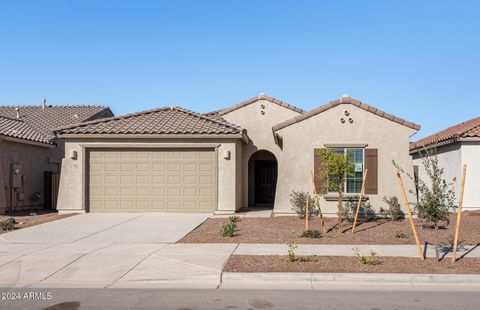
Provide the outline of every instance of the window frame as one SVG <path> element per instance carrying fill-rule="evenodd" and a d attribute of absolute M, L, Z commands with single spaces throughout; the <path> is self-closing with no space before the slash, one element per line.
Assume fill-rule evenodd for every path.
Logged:
<path fill-rule="evenodd" d="M 347 150 L 361 150 L 362 152 L 362 176 L 361 181 L 363 184 L 363 176 L 365 172 L 365 148 L 363 147 L 343 147 L 337 146 L 339 147 L 331 147 L 330 149 L 334 151 L 336 151 L 340 149 L 343 149 L 344 156 L 347 157 Z M 358 193 L 356 192 L 347 192 L 347 181 L 348 175 L 345 179 L 343 186 L 343 193 L 355 195 L 356 194 L 360 194 L 361 188 Z M 328 191 L 328 193 L 337 193 L 334 191 Z"/>

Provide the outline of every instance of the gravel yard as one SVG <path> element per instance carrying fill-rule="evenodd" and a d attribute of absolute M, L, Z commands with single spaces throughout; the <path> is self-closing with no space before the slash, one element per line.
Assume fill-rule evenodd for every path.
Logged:
<path fill-rule="evenodd" d="M 322 256 L 314 257 L 312 261 L 308 262 L 289 262 L 286 256 L 269 256 L 247 255 L 232 255 L 223 269 L 226 272 L 298 272 L 321 273 L 406 273 L 410 274 L 414 273 L 421 274 L 480 274 L 480 258 L 463 258 L 452 264 L 450 260 L 446 258 L 439 262 L 435 259 L 428 259 L 423 262 L 418 258 L 394 257 L 378 257 L 378 264 L 372 265 L 364 265 L 357 261 L 356 257 L 336 256 Z"/>
<path fill-rule="evenodd" d="M 358 224 L 355 233 L 352 237 L 351 231 L 352 223 L 344 222 L 340 230 L 336 231 L 332 229 L 336 222 L 335 218 L 326 218 L 327 235 L 317 239 L 300 237 L 304 229 L 304 220 L 291 216 L 259 218 L 243 218 L 237 223 L 238 231 L 234 237 L 223 237 L 220 233 L 221 227 L 229 222 L 228 218 L 210 218 L 178 242 L 185 243 L 286 243 L 291 241 L 292 229 L 298 237 L 297 242 L 301 244 L 414 244 L 415 242 L 408 220 L 392 222 L 382 219 Z M 420 222 L 416 221 L 417 230 L 422 243 L 437 244 L 451 244 L 453 240 L 456 220 L 456 214 L 451 214 L 451 224 L 436 231 L 431 228 L 423 227 Z M 459 243 L 459 245 L 476 245 L 480 243 L 480 212 L 474 211 L 463 212 Z M 310 220 L 310 229 L 322 231 L 319 219 Z"/>
<path fill-rule="evenodd" d="M 10 218 L 14 218 L 18 224 L 15 224 L 15 229 L 20 229 L 60 219 L 68 217 L 75 215 L 76 214 L 64 214 L 60 215 L 55 211 L 35 211 L 37 215 L 30 215 L 31 212 L 17 212 L 9 214 L 4 215 L 0 215 L 0 222 L 4 221 Z M 6 232 L 1 230 L 0 230 L 0 234 Z"/>

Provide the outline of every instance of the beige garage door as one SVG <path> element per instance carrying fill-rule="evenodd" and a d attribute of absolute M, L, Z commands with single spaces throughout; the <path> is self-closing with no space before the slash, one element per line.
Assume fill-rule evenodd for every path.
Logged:
<path fill-rule="evenodd" d="M 101 149 L 89 151 L 89 207 L 91 212 L 148 212 L 152 211 L 165 212 L 210 212 L 216 210 L 216 197 L 217 191 L 215 150 L 211 149 L 110 149 Z"/>

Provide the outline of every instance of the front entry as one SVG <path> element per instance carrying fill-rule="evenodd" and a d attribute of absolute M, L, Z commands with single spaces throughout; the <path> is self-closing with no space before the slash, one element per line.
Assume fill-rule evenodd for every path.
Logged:
<path fill-rule="evenodd" d="M 276 161 L 268 160 L 259 160 L 255 162 L 255 204 L 269 204 L 273 205 L 275 197 L 275 192 L 277 175 L 277 165 Z"/>
<path fill-rule="evenodd" d="M 278 166 L 276 158 L 271 152 L 264 150 L 259 150 L 250 157 L 248 166 L 248 206 L 253 207 L 272 208 L 274 207 L 278 170 Z"/>

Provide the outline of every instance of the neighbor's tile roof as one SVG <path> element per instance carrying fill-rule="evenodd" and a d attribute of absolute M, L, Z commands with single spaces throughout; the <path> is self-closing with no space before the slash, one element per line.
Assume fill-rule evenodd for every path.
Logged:
<path fill-rule="evenodd" d="M 61 127 L 73 124 L 105 117 L 111 117 L 113 114 L 109 108 L 104 106 L 55 106 L 49 105 L 44 109 L 40 106 L 0 106 L 0 115 L 2 118 L 2 128 L 1 135 L 49 144 L 54 144 L 55 137 L 52 132 L 53 128 Z M 19 118 L 17 118 L 17 113 L 16 109 L 18 109 Z"/>
<path fill-rule="evenodd" d="M 413 129 L 418 131 L 421 126 L 416 124 L 394 116 L 376 108 L 360 101 L 349 97 L 342 97 L 341 99 L 337 99 L 310 111 L 278 124 L 273 127 L 273 131 L 277 131 L 291 125 L 302 121 L 339 105 L 344 104 L 351 104 L 356 106 L 362 109 L 389 120 Z"/>
<path fill-rule="evenodd" d="M 66 127 L 56 130 L 56 134 L 157 134 L 239 134 L 243 132 L 240 127 L 224 121 L 220 121 L 179 107 L 165 107 L 156 109 L 93 121 Z"/>
<path fill-rule="evenodd" d="M 257 96 L 247 100 L 241 102 L 231 107 L 217 111 L 211 112 L 205 114 L 209 114 L 213 116 L 218 115 L 219 117 L 233 111 L 241 108 L 258 101 L 260 100 L 264 100 L 269 101 L 285 108 L 289 109 L 298 113 L 305 113 L 305 111 L 293 105 L 289 104 L 285 102 L 269 96 L 267 96 L 262 93 Z"/>
<path fill-rule="evenodd" d="M 412 151 L 431 145 L 452 140 L 451 142 L 453 142 L 460 138 L 476 138 L 480 137 L 480 117 L 475 118 L 450 127 L 432 135 L 426 137 L 415 142 L 410 144 L 410 151 Z"/>
<path fill-rule="evenodd" d="M 40 133 L 31 127 L 24 121 L 16 119 L 7 118 L 7 117 L 0 116 L 0 135 L 3 136 L 14 138 L 27 140 L 37 142 L 50 144 L 51 141 L 44 135 Z"/>

